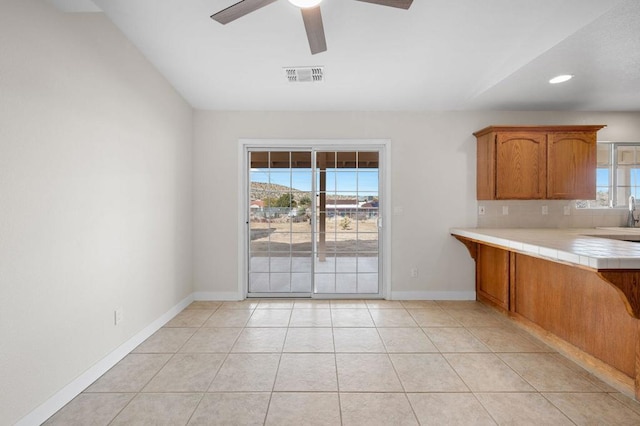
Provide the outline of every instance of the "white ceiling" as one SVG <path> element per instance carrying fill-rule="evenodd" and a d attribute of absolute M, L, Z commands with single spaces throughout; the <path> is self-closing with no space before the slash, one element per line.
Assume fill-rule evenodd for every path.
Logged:
<path fill-rule="evenodd" d="M 321 4 L 328 52 L 310 55 L 300 11 L 285 0 L 281 0 L 226 25 L 210 20 L 210 15 L 232 4 L 238 0 L 92 0 L 166 77 L 194 108 L 220 110 L 467 110 L 471 109 L 640 111 L 640 0 L 416 0 L 408 11 L 351 0 L 325 0 Z M 288 66 L 317 66 L 325 66 L 325 83 L 287 83 L 282 68 Z M 91 0 L 49 0 L 64 9 L 91 10 Z M 562 73 L 575 74 L 575 79 L 560 85 L 548 85 L 549 78 Z"/>

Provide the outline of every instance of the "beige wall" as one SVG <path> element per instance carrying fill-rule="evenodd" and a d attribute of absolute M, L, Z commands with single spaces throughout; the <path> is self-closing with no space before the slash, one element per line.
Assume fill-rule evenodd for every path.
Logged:
<path fill-rule="evenodd" d="M 46 2 L 37 0 L 2 0 L 0 12 L 0 425 L 12 424 L 29 413 L 101 359 L 191 294 L 192 156 L 192 109 L 102 14 L 60 14 Z M 124 323 L 114 327 L 114 307 L 124 307 Z"/>
<path fill-rule="evenodd" d="M 601 140 L 640 141 L 640 113 L 481 112 L 227 112 L 195 111 L 194 153 L 195 245 L 194 281 L 196 294 L 227 296 L 238 289 L 238 246 L 241 236 L 238 231 L 238 140 L 244 138 L 324 139 L 329 138 L 388 138 L 392 140 L 391 183 L 391 207 L 403 207 L 404 214 L 392 217 L 391 260 L 391 286 L 394 297 L 456 297 L 472 294 L 474 287 L 474 266 L 465 248 L 447 233 L 450 227 L 477 226 L 477 202 L 475 198 L 475 139 L 472 132 L 491 124 L 609 124 L 599 135 Z M 411 267 L 419 267 L 419 278 L 410 278 Z"/>

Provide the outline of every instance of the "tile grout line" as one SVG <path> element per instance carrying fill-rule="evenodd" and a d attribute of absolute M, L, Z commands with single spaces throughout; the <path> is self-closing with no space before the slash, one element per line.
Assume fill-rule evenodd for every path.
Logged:
<path fill-rule="evenodd" d="M 269 400 L 267 404 L 267 409 L 264 416 L 263 425 L 266 424 L 271 406 L 274 394 L 276 391 L 275 389 L 277 381 L 278 375 L 284 352 L 284 349 L 286 342 L 289 330 L 289 326 L 291 321 L 291 317 L 293 313 L 293 306 L 290 310 L 289 318 L 284 338 L 282 342 L 282 347 L 280 348 L 279 355 L 278 363 L 275 374 L 269 397 Z"/>
<path fill-rule="evenodd" d="M 238 340 L 244 329 L 244 326 L 238 334 L 229 348 L 211 380 L 206 388 L 199 401 L 186 424 L 188 424 L 192 417 L 197 411 L 205 397 L 209 392 L 215 380 L 232 352 L 231 352 L 235 344 Z M 200 330 L 211 327 L 205 327 L 209 319 L 217 312 L 221 309 L 222 305 L 221 303 L 216 310 L 205 320 L 199 329 Z M 190 340 L 193 336 L 181 347 L 182 348 Z"/>
<path fill-rule="evenodd" d="M 410 408 L 414 418 L 419 425 L 420 422 L 413 406 L 407 394 L 406 388 L 402 380 L 392 359 L 388 348 L 381 335 L 377 325 L 374 319 L 375 330 L 385 349 L 385 353 L 400 385 L 403 390 L 402 394 L 403 394 L 406 401 Z M 369 313 L 373 321 L 373 316 L 369 309 Z M 406 308 L 402 310 L 406 312 Z"/>
<path fill-rule="evenodd" d="M 340 383 L 338 371 L 337 353 L 335 341 L 335 337 L 333 319 L 333 308 L 330 303 L 329 307 L 330 315 L 331 330 L 333 346 L 333 354 L 335 370 L 336 384 L 338 404 L 340 423 L 342 426 L 344 423 L 342 409 L 342 401 L 340 387 Z"/>
<path fill-rule="evenodd" d="M 208 385 L 204 391 L 200 396 L 198 402 L 195 406 L 189 417 L 185 423 L 185 426 L 189 423 L 198 409 L 203 400 L 206 393 L 219 371 L 222 367 L 224 360 L 223 360 L 218 367 L 216 372 Z M 198 331 L 203 329 L 206 322 L 210 319 L 213 314 L 219 310 L 222 305 L 221 303 L 202 323 L 196 332 L 190 336 L 176 352 L 176 354 L 181 352 L 179 351 L 185 347 L 190 340 L 198 333 Z"/>

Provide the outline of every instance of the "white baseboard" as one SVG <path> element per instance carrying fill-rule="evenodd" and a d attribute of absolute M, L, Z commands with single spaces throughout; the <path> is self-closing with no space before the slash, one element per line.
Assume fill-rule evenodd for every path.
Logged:
<path fill-rule="evenodd" d="M 245 298 L 240 296 L 238 292 L 194 292 L 193 295 L 193 299 L 197 301 L 237 301 L 242 300 Z"/>
<path fill-rule="evenodd" d="M 190 304 L 194 299 L 192 293 L 168 311 L 95 364 L 77 378 L 63 388 L 42 404 L 16 423 L 16 426 L 36 426 L 40 425 L 83 391 L 96 380 L 121 360 L 141 343 L 149 337 Z"/>
<path fill-rule="evenodd" d="M 417 291 L 415 292 L 391 291 L 391 300 L 476 300 L 476 291 Z"/>
<path fill-rule="evenodd" d="M 391 300 L 476 300 L 476 291 L 421 291 L 413 292 L 391 291 Z M 244 298 L 239 296 L 238 292 L 195 292 L 193 295 L 193 300 L 200 301 L 234 301 L 243 300 Z"/>

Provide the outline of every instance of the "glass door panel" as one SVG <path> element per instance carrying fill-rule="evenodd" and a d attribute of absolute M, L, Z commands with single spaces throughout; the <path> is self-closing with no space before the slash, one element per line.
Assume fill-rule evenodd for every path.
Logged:
<path fill-rule="evenodd" d="M 316 184 L 315 192 L 317 217 L 315 231 L 314 294 L 379 294 L 379 235 L 378 231 L 379 187 L 379 152 L 337 151 L 317 151 L 315 168 Z"/>
<path fill-rule="evenodd" d="M 249 229 L 250 233 L 249 256 L 249 294 L 287 295 L 293 293 L 310 294 L 312 289 L 312 267 L 311 190 L 312 175 L 311 162 L 312 152 L 284 151 L 249 151 L 250 170 L 249 175 Z"/>

